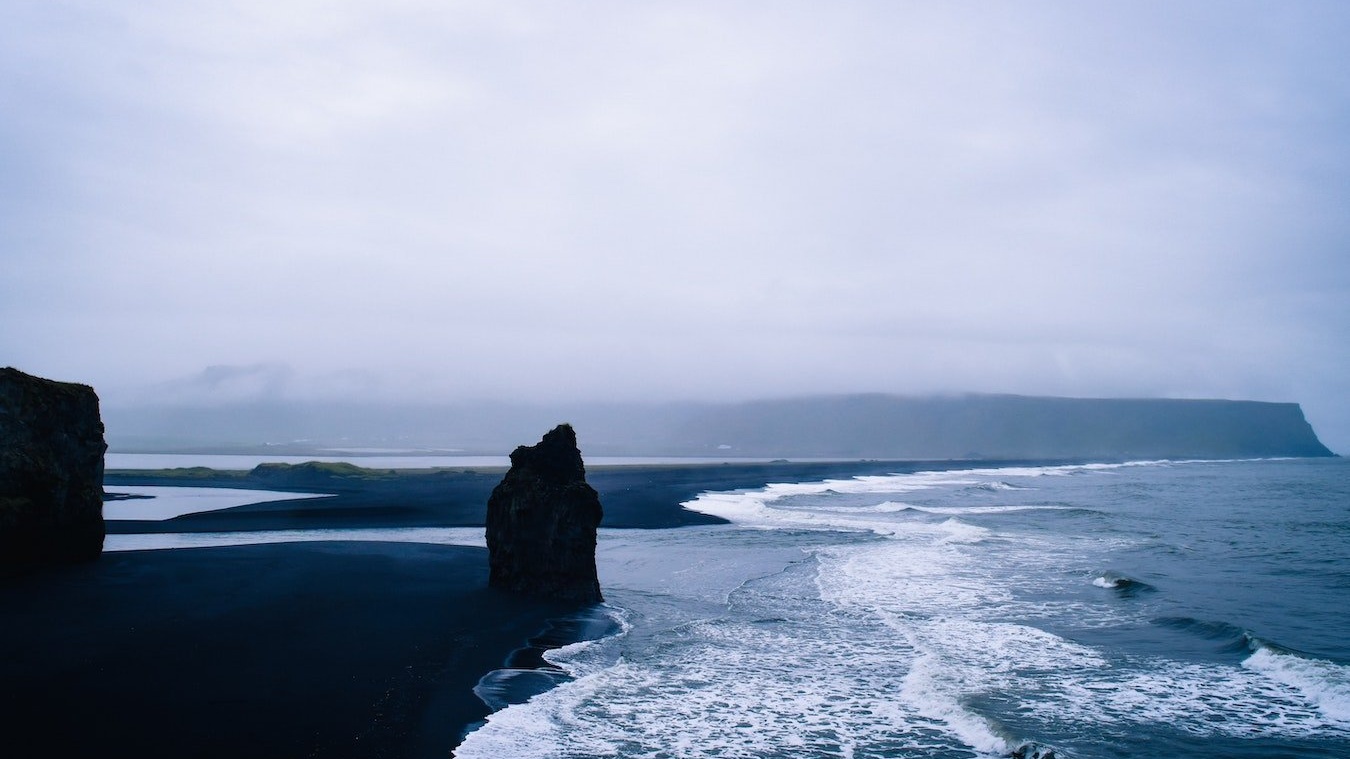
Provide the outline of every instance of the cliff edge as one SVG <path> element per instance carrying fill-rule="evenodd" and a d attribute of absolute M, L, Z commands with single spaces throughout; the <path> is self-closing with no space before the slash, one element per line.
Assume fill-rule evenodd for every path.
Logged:
<path fill-rule="evenodd" d="M 711 407 L 687 419 L 673 436 L 672 450 L 721 450 L 740 456 L 798 456 L 912 459 L 1208 459 L 1334 456 L 1319 440 L 1297 404 L 1220 400 L 1158 399 L 1096 399 L 993 395 L 911 397 L 876 394 L 773 400 Z"/>
<path fill-rule="evenodd" d="M 489 585 L 495 588 L 555 599 L 593 603 L 603 601 L 595 566 L 596 533 L 603 514 L 598 494 L 585 480 L 584 464 L 571 425 L 561 424 L 549 432 L 534 446 L 518 446 L 510 455 L 511 467 L 488 499 L 486 530 L 490 569 Z"/>
<path fill-rule="evenodd" d="M 29 375 L 12 368 L 0 368 L 0 574 L 27 566 L 95 560 L 101 552 L 105 533 L 102 511 L 103 457 L 106 447 L 97 394 L 87 385 L 58 382 Z"/>

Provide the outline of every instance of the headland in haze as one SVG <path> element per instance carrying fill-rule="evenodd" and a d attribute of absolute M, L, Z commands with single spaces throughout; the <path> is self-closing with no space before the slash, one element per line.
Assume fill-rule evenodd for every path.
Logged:
<path fill-rule="evenodd" d="M 360 456 L 364 449 L 500 455 L 538 430 L 565 419 L 577 427 L 587 454 L 605 456 L 696 456 L 861 459 L 1097 459 L 1306 457 L 1333 455 L 1317 437 L 1298 404 L 1224 400 L 1158 399 L 1094 399 L 1005 395 L 909 396 L 858 394 L 725 403 L 457 404 L 399 404 L 344 402 L 259 401 L 224 405 L 110 406 L 104 411 L 110 450 L 319 454 L 333 450 Z"/>

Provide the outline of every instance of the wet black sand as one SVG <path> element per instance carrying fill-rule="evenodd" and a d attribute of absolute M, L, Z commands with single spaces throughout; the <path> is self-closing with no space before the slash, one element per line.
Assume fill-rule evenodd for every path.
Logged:
<path fill-rule="evenodd" d="M 445 757 L 466 726 L 485 717 L 487 710 L 471 691 L 476 682 L 554 618 L 575 607 L 508 596 L 486 589 L 486 552 L 482 549 L 432 545 L 335 542 L 112 553 L 93 563 L 1 583 L 0 731 L 8 748 L 30 747 L 31 756 L 227 757 Z"/>
<path fill-rule="evenodd" d="M 446 757 L 464 730 L 488 713 L 471 688 L 549 624 L 577 607 L 503 595 L 486 589 L 486 551 L 478 548 L 400 543 L 323 542 L 105 553 L 97 562 L 0 581 L 0 733 L 9 747 L 26 747 L 32 756 L 234 757 Z M 296 481 L 251 481 L 246 473 L 108 473 L 107 491 L 134 484 L 209 485 L 336 493 L 334 498 L 256 504 L 158 522 L 108 522 L 110 533 L 461 526 L 482 525 L 488 495 L 503 473 L 480 470 L 449 472 L 290 473 Z M 933 463 L 842 462 L 598 467 L 587 472 L 607 512 L 603 527 L 651 528 L 720 522 L 682 509 L 679 504 L 703 491 L 759 487 L 767 483 L 932 468 Z"/>

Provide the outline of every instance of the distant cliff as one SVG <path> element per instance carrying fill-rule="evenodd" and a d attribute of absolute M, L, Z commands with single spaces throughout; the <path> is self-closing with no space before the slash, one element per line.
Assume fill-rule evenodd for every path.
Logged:
<path fill-rule="evenodd" d="M 997 395 L 917 398 L 881 395 L 860 395 L 756 402 L 719 407 L 691 416 L 674 435 L 682 447 L 735 451 L 738 455 L 946 459 L 1090 458 L 1095 459 L 1301 457 L 1333 455 L 1316 437 L 1297 404 L 1215 400 L 1134 399 L 1086 399 Z"/>
<path fill-rule="evenodd" d="M 105 531 L 102 513 L 102 489 L 104 440 L 97 396 L 90 386 L 58 382 L 28 375 L 10 367 L 0 369 L 0 574 L 29 565 L 93 560 L 101 553 Z"/>
<path fill-rule="evenodd" d="M 491 403 L 433 405 L 336 403 L 246 404 L 216 407 L 151 407 L 117 410 L 106 414 L 111 443 L 117 450 L 179 450 L 317 454 L 327 446 L 435 449 L 472 454 L 498 454 L 562 417 L 573 420 L 585 433 L 585 446 L 589 455 L 625 455 L 940 459 L 957 458 L 1212 458 L 1329 455 L 1295 404 L 1221 400 L 1089 399 L 995 395 L 916 397 L 874 394 L 808 397 L 738 403 L 609 403 L 538 405 Z"/>

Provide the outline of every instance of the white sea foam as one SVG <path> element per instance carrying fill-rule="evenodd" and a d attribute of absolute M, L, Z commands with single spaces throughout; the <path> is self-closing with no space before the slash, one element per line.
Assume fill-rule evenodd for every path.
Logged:
<path fill-rule="evenodd" d="M 962 696 L 991 692 L 1016 693 L 1022 713 L 1040 720 L 1102 725 L 1143 726 L 1166 724 L 1195 736 L 1310 736 L 1334 731 L 1350 736 L 1350 720 L 1346 720 L 1345 670 L 1337 665 L 1259 650 L 1246 664 L 1247 670 L 1220 664 L 1193 664 L 1161 659 L 1112 662 L 1095 650 L 1030 626 L 965 619 L 930 620 L 892 616 L 890 621 L 922 655 L 913 664 L 901 697 L 921 704 L 921 713 L 943 718 L 973 747 L 996 746 L 991 740 L 1010 740 L 989 722 L 963 706 Z"/>
<path fill-rule="evenodd" d="M 1245 668 L 1264 675 L 1272 680 L 1295 690 L 1308 702 L 1312 704 L 1329 720 L 1350 728 L 1350 667 L 1330 661 L 1307 658 L 1261 646 L 1242 664 Z"/>
<path fill-rule="evenodd" d="M 787 505 L 780 507 L 786 510 L 809 512 L 850 515 L 878 513 L 882 514 L 893 514 L 907 511 L 939 515 L 973 515 L 1013 513 L 1033 511 L 1054 511 L 1075 510 L 1073 506 L 1047 504 L 944 506 L 918 505 L 909 503 L 887 500 L 879 503 L 859 505 L 828 505 L 815 503 L 798 507 Z"/>
<path fill-rule="evenodd" d="M 856 626 L 822 638 L 814 628 L 806 638 L 792 625 L 728 619 L 696 622 L 674 631 L 672 642 L 635 660 L 627 658 L 521 705 L 492 715 L 484 727 L 468 737 L 458 756 L 642 757 L 771 756 L 784 751 L 797 755 L 840 756 L 851 752 L 871 756 L 921 754 L 957 756 L 961 745 L 944 722 L 921 714 L 894 698 L 906 668 L 906 651 L 894 646 L 882 650 L 855 642 Z"/>
<path fill-rule="evenodd" d="M 613 631 L 599 638 L 574 642 L 545 652 L 542 657 L 548 662 L 558 667 L 572 677 L 584 677 L 606 669 L 619 661 L 622 641 L 632 629 L 630 614 L 626 609 L 607 604 L 602 607 L 604 616 L 614 625 Z"/>
<path fill-rule="evenodd" d="M 1074 639 L 1073 630 L 1139 621 L 1149 596 L 1123 602 L 1122 593 L 1100 593 L 1084 585 L 1117 588 L 1126 578 L 1100 569 L 1112 551 L 1143 539 L 1129 534 L 1020 528 L 1016 512 L 1073 507 L 1017 504 L 1025 496 L 983 482 L 1019 486 L 1020 478 L 1090 475 L 1155 464 L 1136 463 L 927 473 L 773 485 L 753 491 L 702 494 L 688 506 L 733 520 L 733 526 L 615 536 L 617 547 L 601 547 L 601 569 L 611 601 L 634 610 L 624 633 L 604 642 L 549 653 L 578 679 L 496 714 L 460 748 L 460 757 L 762 757 L 1005 756 L 1016 747 L 1085 724 L 1115 735 L 1175 730 L 1195 737 L 1350 737 L 1345 668 L 1262 648 L 1240 666 L 1110 653 Z M 782 571 L 763 571 L 766 556 L 782 557 L 784 549 L 798 552 Z M 1086 479 L 1042 484 L 1051 494 L 1092 486 Z M 1052 746 L 1061 757 L 1073 750 Z"/>
<path fill-rule="evenodd" d="M 890 626 L 906 638 L 915 649 L 924 652 L 913 662 L 899 695 L 924 715 L 942 721 L 969 746 L 980 752 L 1005 755 L 1023 739 L 1009 734 L 962 704 L 970 695 L 1007 688 L 1015 682 L 1035 682 L 1046 670 L 1077 671 L 1100 668 L 1104 661 L 1092 650 L 1033 627 L 1007 623 L 990 623 L 964 619 L 918 619 L 892 614 L 882 614 Z"/>
<path fill-rule="evenodd" d="M 906 503 L 887 500 L 879 503 L 860 505 L 825 505 L 814 503 L 801 509 L 804 511 L 845 514 L 888 513 L 896 513 L 908 510 L 921 510 L 917 507 Z"/>
<path fill-rule="evenodd" d="M 817 553 L 822 565 L 816 583 L 823 599 L 848 608 L 868 609 L 892 631 L 886 638 L 898 637 L 917 653 L 897 694 L 915 713 L 940 723 L 967 746 L 981 753 L 1007 754 L 1018 741 L 963 704 L 966 695 L 1000 687 L 1022 672 L 1029 680 L 1048 668 L 1096 668 L 1102 659 L 1089 649 L 1028 625 L 986 620 L 979 617 L 1018 607 L 1006 575 L 988 570 L 978 559 L 980 544 L 949 541 L 946 536 L 910 534 L 905 541 L 823 549 Z M 938 527 L 962 529 L 967 526 L 950 519 Z"/>
<path fill-rule="evenodd" d="M 1218 664 L 1196 664 L 1160 659 L 1117 666 L 1083 678 L 1072 672 L 1050 671 L 1025 684 L 1033 689 L 1022 705 L 1028 714 L 1045 720 L 1066 720 L 1088 724 L 1152 726 L 1162 724 L 1195 736 L 1267 737 L 1324 735 L 1331 731 L 1350 737 L 1350 724 L 1325 713 L 1322 705 L 1311 701 L 1302 691 L 1248 669 Z"/>
<path fill-rule="evenodd" d="M 957 717 L 918 698 L 898 698 L 916 653 L 873 615 L 819 601 L 809 581 L 816 568 L 814 561 L 794 564 L 780 573 L 749 581 L 733 594 L 728 615 L 683 623 L 655 638 L 659 643 L 635 649 L 626 645 L 623 657 L 603 667 L 579 669 L 579 678 L 524 704 L 493 714 L 483 728 L 470 735 L 457 754 L 462 757 L 508 756 L 519 757 L 736 757 L 792 755 L 825 756 L 969 756 L 968 738 L 980 744 L 980 751 L 1001 752 L 1005 746 L 995 735 L 961 736 Z"/>
<path fill-rule="evenodd" d="M 1024 490 L 1028 490 L 1032 488 L 1013 485 L 1009 483 L 1000 481 L 992 481 L 990 482 L 983 482 L 971 487 L 975 490 L 982 490 L 992 492 L 1000 492 Z"/>
<path fill-rule="evenodd" d="M 495 670 L 483 676 L 472 691 L 492 709 L 502 709 L 532 693 L 544 692 L 563 683 L 600 672 L 618 663 L 620 656 L 619 642 L 632 628 L 625 610 L 605 603 L 598 610 L 613 626 L 611 630 L 596 638 L 578 641 L 545 651 L 540 655 L 553 668 L 508 668 Z"/>
<path fill-rule="evenodd" d="M 1054 511 L 1073 510 L 1077 507 L 1058 505 L 1016 505 L 982 506 L 911 506 L 912 510 L 926 513 L 944 515 L 973 515 L 1014 513 L 1032 511 Z"/>
<path fill-rule="evenodd" d="M 887 543 L 859 546 L 845 546 L 823 549 L 817 553 L 821 566 L 816 582 L 821 598 L 837 604 L 865 608 L 894 609 L 905 613 L 934 615 L 950 613 L 954 609 L 1007 604 L 1012 601 L 1012 591 L 1007 586 L 993 583 L 979 571 L 970 567 L 960 549 L 965 546 L 958 542 L 941 542 L 945 534 L 935 529 L 926 542 L 913 541 L 898 545 Z"/>
<path fill-rule="evenodd" d="M 960 487 L 975 487 L 992 491 L 1027 489 L 1005 481 L 1010 478 L 1027 478 L 1069 476 L 1076 474 L 1105 472 L 1126 467 L 1156 465 L 1160 462 L 1129 462 L 1116 464 L 1088 464 L 1034 467 L 1010 467 L 860 476 L 848 479 L 832 479 L 802 483 L 772 483 L 762 488 L 725 492 L 705 492 L 681 505 L 686 509 L 723 518 L 735 523 L 766 528 L 820 528 L 824 525 L 841 529 L 872 529 L 859 521 L 822 518 L 823 514 L 847 514 L 865 511 L 861 509 L 824 504 L 825 509 L 778 508 L 774 503 L 801 496 L 827 496 L 833 494 L 904 494 Z M 961 513 L 1000 513 L 995 511 L 977 511 L 972 509 L 999 509 L 1003 511 L 1073 508 L 1062 506 L 962 506 L 943 507 L 906 507 L 933 513 L 958 513 L 935 511 L 943 508 L 959 509 Z M 886 508 L 872 508 L 871 512 L 886 512 Z"/>

